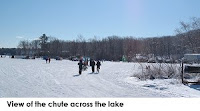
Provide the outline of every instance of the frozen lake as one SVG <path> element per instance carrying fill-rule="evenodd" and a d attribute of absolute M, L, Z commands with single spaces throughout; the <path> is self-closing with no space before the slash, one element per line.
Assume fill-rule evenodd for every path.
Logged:
<path fill-rule="evenodd" d="M 200 86 L 186 86 L 182 84 L 177 80 L 172 79 L 140 81 L 137 78 L 131 77 L 134 73 L 141 70 L 140 65 L 136 63 L 109 62 L 103 62 L 99 73 L 91 73 L 91 66 L 79 76 L 78 73 L 78 62 L 71 61 L 65 60 L 60 61 L 52 60 L 50 64 L 46 64 L 44 60 L 39 59 L 33 60 L 18 59 L 4 58 L 0 58 L 0 97 L 200 97 Z"/>

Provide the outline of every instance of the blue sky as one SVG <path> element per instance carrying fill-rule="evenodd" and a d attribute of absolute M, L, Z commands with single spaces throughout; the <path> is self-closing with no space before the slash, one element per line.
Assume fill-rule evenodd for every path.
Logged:
<path fill-rule="evenodd" d="M 95 36 L 99 38 L 104 38 L 108 36 L 114 35 L 123 36 L 146 37 L 150 37 L 168 35 L 176 35 L 174 30 L 180 26 L 179 23 L 181 21 L 189 21 L 191 17 L 200 17 L 200 0 L 0 0 L 0 47 L 17 47 L 19 40 L 32 40 L 40 36 L 44 33 L 48 36 L 52 36 L 64 40 L 72 40 L 76 39 L 78 35 L 82 35 L 86 39 L 92 38 Z"/>

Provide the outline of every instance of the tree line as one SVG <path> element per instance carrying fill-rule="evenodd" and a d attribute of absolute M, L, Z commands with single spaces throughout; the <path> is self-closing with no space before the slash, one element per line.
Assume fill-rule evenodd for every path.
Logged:
<path fill-rule="evenodd" d="M 48 36 L 45 34 L 41 35 L 38 40 L 29 41 L 25 40 L 20 41 L 16 53 L 19 55 L 25 55 L 44 56 L 48 56 L 52 57 L 59 56 L 65 58 L 76 56 L 76 57 L 83 56 L 89 57 L 95 59 L 100 59 L 117 61 L 122 59 L 122 56 L 124 56 L 130 60 L 130 59 L 134 58 L 138 54 L 146 56 L 150 54 L 157 56 L 176 59 L 180 59 L 186 53 L 200 53 L 200 18 L 193 17 L 189 22 L 180 22 L 180 28 L 177 28 L 176 31 L 177 34 L 174 36 L 151 37 L 149 38 L 137 38 L 130 36 L 126 37 L 114 36 L 109 36 L 103 39 L 99 39 L 95 37 L 87 40 L 81 35 L 75 40 L 68 41 L 60 40 L 54 37 Z"/>
<path fill-rule="evenodd" d="M 16 55 L 16 50 L 18 49 L 14 48 L 0 48 L 0 55 Z"/>

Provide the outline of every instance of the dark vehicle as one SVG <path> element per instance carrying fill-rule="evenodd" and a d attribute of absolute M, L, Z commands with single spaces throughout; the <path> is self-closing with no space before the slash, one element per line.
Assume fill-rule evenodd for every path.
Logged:
<path fill-rule="evenodd" d="M 43 56 L 43 60 L 47 60 L 48 58 L 48 56 Z"/>
<path fill-rule="evenodd" d="M 56 56 L 55 59 L 58 60 L 62 60 L 62 57 Z"/>
<path fill-rule="evenodd" d="M 70 59 L 69 60 L 75 61 L 79 61 L 79 60 L 76 56 L 72 56 L 68 58 Z"/>

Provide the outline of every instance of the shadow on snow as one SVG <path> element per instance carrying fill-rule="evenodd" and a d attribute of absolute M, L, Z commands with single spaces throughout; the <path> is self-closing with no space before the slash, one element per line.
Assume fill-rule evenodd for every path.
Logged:
<path fill-rule="evenodd" d="M 92 73 L 87 73 L 90 74 L 99 74 L 96 72 L 94 73 L 90 72 Z"/>
<path fill-rule="evenodd" d="M 198 84 L 199 85 L 193 84 L 191 85 L 189 85 L 189 87 L 197 90 L 200 91 L 200 85 Z"/>
<path fill-rule="evenodd" d="M 73 77 L 76 77 L 81 75 L 79 74 L 75 74 L 77 75 L 73 75 Z"/>

